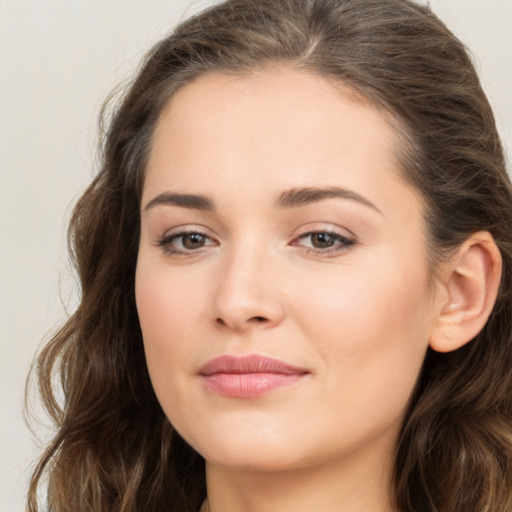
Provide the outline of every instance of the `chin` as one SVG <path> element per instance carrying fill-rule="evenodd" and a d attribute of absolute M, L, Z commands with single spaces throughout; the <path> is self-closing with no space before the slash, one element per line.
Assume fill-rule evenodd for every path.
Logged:
<path fill-rule="evenodd" d="M 296 447 L 304 445 L 294 439 L 293 433 L 285 431 L 280 432 L 268 425 L 263 431 L 255 425 L 240 427 L 232 424 L 230 430 L 218 429 L 213 429 L 195 436 L 188 441 L 198 453 L 202 455 L 207 462 L 240 471 L 282 471 L 304 465 L 301 454 Z"/>
<path fill-rule="evenodd" d="M 263 447 L 259 444 L 248 447 L 240 447 L 239 451 L 232 448 L 228 450 L 211 449 L 204 451 L 202 455 L 208 463 L 235 471 L 250 472 L 281 472 L 308 466 L 304 460 L 299 460 L 296 453 L 293 454 L 287 453 L 282 449 L 278 451 L 268 447 Z"/>

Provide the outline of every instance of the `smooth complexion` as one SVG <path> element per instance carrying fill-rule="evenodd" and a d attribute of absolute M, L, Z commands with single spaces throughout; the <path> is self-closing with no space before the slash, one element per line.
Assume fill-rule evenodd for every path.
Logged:
<path fill-rule="evenodd" d="M 435 315 L 435 296 L 429 278 L 421 202 L 414 190 L 401 179 L 396 155 L 400 144 L 384 113 L 356 96 L 352 91 L 312 74 L 285 68 L 270 68 L 249 76 L 239 77 L 210 73 L 183 88 L 171 99 L 156 128 L 143 191 L 141 237 L 136 276 L 136 296 L 151 381 L 166 415 L 183 437 L 206 459 L 209 503 L 211 512 L 390 511 L 388 485 L 397 436 L 429 342 Z M 219 357 L 237 361 L 248 356 L 268 358 L 301 370 L 298 378 L 245 397 L 242 389 L 256 389 L 251 376 L 241 377 L 228 368 L 221 379 L 231 380 L 234 396 L 208 385 L 204 366 Z M 268 375 L 268 368 L 247 372 Z"/>

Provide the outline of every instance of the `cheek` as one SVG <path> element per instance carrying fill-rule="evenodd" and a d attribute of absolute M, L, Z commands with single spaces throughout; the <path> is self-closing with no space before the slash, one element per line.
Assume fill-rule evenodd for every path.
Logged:
<path fill-rule="evenodd" d="M 187 334 L 187 330 L 198 320 L 204 321 L 204 293 L 198 293 L 201 289 L 200 277 L 188 274 L 184 275 L 177 272 L 171 272 L 164 266 L 150 265 L 140 258 L 137 268 L 135 290 L 137 308 L 143 332 L 150 343 L 172 345 L 174 340 Z"/>
<path fill-rule="evenodd" d="M 162 403 L 177 400 L 181 393 L 171 393 L 170 390 L 180 390 L 186 387 L 183 370 L 194 370 L 195 361 L 192 343 L 187 343 L 192 337 L 192 329 L 206 320 L 201 299 L 194 291 L 197 287 L 189 281 L 182 284 L 179 278 L 171 277 L 167 271 L 159 272 L 154 270 L 155 266 L 147 265 L 142 261 L 137 266 L 135 293 L 138 314 L 143 336 L 147 364 L 151 379 L 157 395 Z"/>
<path fill-rule="evenodd" d="M 317 331 L 340 335 L 339 346 L 359 345 L 363 338 L 373 338 L 374 342 L 380 345 L 379 340 L 397 337 L 397 341 L 410 329 L 423 332 L 428 330 L 430 305 L 427 276 L 420 270 L 409 272 L 396 266 L 387 266 L 381 270 L 375 267 L 370 273 L 366 267 L 363 272 L 354 267 L 334 271 L 320 279 L 316 275 L 313 282 L 304 285 L 303 289 L 295 291 L 296 303 L 300 310 L 304 328 L 313 328 Z M 368 335 L 376 332 L 381 334 L 376 337 Z"/>
<path fill-rule="evenodd" d="M 410 267 L 381 261 L 381 265 L 365 265 L 362 273 L 354 266 L 332 274 L 329 278 L 316 282 L 316 286 L 308 286 L 310 292 L 301 295 L 300 310 L 296 316 L 308 338 L 314 339 L 326 373 L 326 386 L 334 393 L 336 389 L 348 389 L 347 384 L 352 383 L 351 390 L 358 399 L 381 397 L 388 392 L 398 405 L 406 401 L 416 381 L 427 349 L 431 319 L 431 303 L 427 273 L 415 265 Z M 376 404 L 367 404 L 371 409 Z"/>

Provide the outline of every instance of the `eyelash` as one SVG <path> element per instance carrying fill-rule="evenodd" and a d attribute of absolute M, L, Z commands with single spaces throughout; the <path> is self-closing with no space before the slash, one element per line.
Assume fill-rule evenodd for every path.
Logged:
<path fill-rule="evenodd" d="M 297 245 L 296 241 L 305 239 L 317 235 L 329 235 L 334 241 L 334 245 L 328 247 L 322 248 L 309 247 L 304 249 L 308 254 L 321 255 L 335 255 L 347 251 L 356 244 L 356 240 L 352 238 L 348 238 L 334 231 L 328 230 L 313 230 L 300 235 L 292 243 L 292 245 Z"/>
<path fill-rule="evenodd" d="M 178 249 L 172 245 L 172 242 L 181 238 L 183 243 L 183 238 L 187 236 L 200 235 L 205 239 L 212 240 L 206 233 L 196 230 L 189 230 L 187 231 L 182 231 L 166 235 L 157 241 L 157 245 L 161 247 L 165 253 L 172 255 L 177 256 L 187 257 L 192 256 L 198 252 L 198 250 L 191 249 L 187 250 Z M 214 244 L 208 244 L 205 246 L 211 245 L 216 245 Z M 202 249 L 204 246 L 202 246 L 198 249 Z"/>
<path fill-rule="evenodd" d="M 347 251 L 356 244 L 356 240 L 352 238 L 348 238 L 334 231 L 328 230 L 312 230 L 304 233 L 295 238 L 290 245 L 299 246 L 298 241 L 300 241 L 316 235 L 326 235 L 331 237 L 334 241 L 334 245 L 323 248 L 307 247 L 301 246 L 306 253 L 320 256 L 325 255 L 335 255 Z M 196 249 L 178 249 L 171 244 L 181 238 L 182 246 L 184 237 L 198 235 L 210 241 L 213 239 L 205 233 L 197 230 L 191 230 L 168 234 L 157 241 L 156 245 L 162 248 L 165 253 L 173 256 L 184 257 L 189 257 L 199 253 L 200 249 L 213 245 L 219 245 L 216 243 L 203 245 Z"/>

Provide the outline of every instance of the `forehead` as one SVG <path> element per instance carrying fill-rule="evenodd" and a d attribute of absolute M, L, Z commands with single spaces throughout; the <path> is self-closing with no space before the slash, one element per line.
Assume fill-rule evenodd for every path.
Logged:
<path fill-rule="evenodd" d="M 208 132 L 208 137 L 217 137 L 220 144 L 223 133 L 234 129 L 240 134 L 259 131 L 261 140 L 264 131 L 269 134 L 268 139 L 277 133 L 282 137 L 275 142 L 290 142 L 284 136 L 291 134 L 313 142 L 322 138 L 327 142 L 338 134 L 347 138 L 352 133 L 355 137 L 363 130 L 369 141 L 380 147 L 385 145 L 392 151 L 399 148 L 399 139 L 394 128 L 398 123 L 389 112 L 378 108 L 353 88 L 338 80 L 331 80 L 319 75 L 290 67 L 274 65 L 245 75 L 210 72 L 202 75 L 192 82 L 180 88 L 172 97 L 160 116 L 153 142 L 153 149 L 157 147 L 161 139 L 171 134 L 176 137 L 194 135 L 198 138 Z M 352 126 L 343 133 L 339 132 L 343 127 L 340 121 L 344 121 L 345 127 Z"/>
<path fill-rule="evenodd" d="M 400 141 L 387 113 L 365 100 L 350 87 L 307 72 L 285 67 L 271 67 L 244 77 L 220 73 L 208 73 L 180 89 L 171 99 L 161 115 L 154 134 L 144 195 L 160 193 L 159 187 L 177 188 L 212 193 L 220 191 L 237 177 L 257 190 L 265 185 L 283 189 L 303 186 L 340 185 L 372 194 L 371 188 L 383 190 L 401 181 L 398 159 Z"/>

